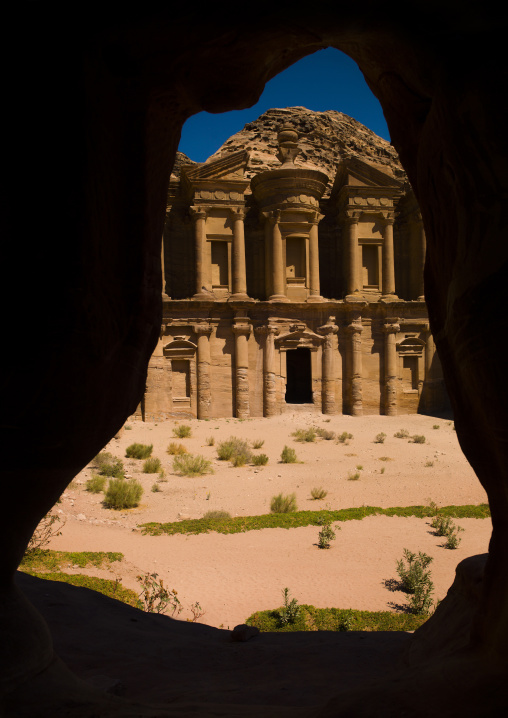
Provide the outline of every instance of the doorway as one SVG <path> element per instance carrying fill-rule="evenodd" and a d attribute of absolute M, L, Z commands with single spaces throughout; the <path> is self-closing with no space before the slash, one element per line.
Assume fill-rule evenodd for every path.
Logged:
<path fill-rule="evenodd" d="M 297 348 L 299 349 L 287 351 L 286 356 L 287 379 L 285 399 L 286 403 L 297 404 L 312 403 L 313 399 L 312 390 L 311 355 L 310 349 L 306 348 Z"/>

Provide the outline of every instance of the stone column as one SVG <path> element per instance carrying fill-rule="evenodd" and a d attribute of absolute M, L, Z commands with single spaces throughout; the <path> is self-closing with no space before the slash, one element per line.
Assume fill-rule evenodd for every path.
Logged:
<path fill-rule="evenodd" d="M 400 330 L 400 326 L 395 319 L 389 321 L 383 327 L 385 334 L 385 342 L 384 361 L 385 365 L 384 380 L 384 414 L 388 416 L 393 416 L 397 415 L 397 387 L 398 377 L 397 360 L 396 335 Z"/>
<path fill-rule="evenodd" d="M 316 212 L 314 218 L 311 223 L 309 238 L 309 286 L 310 294 L 307 300 L 309 302 L 320 302 L 324 300 L 320 293 L 319 257 L 318 230 L 318 223 L 323 216 Z"/>
<path fill-rule="evenodd" d="M 348 251 L 347 286 L 349 295 L 360 292 L 358 250 L 358 224 L 359 218 L 357 214 L 346 216 L 346 224 L 348 231 L 348 240 L 347 238 Z"/>
<path fill-rule="evenodd" d="M 394 256 L 393 233 L 393 225 L 394 219 L 391 214 L 385 220 L 383 248 L 383 265 L 382 288 L 382 295 L 385 297 L 395 297 L 395 269 Z"/>
<path fill-rule="evenodd" d="M 322 349 L 322 410 L 323 414 L 336 414 L 334 369 L 334 336 L 337 332 L 338 328 L 335 324 L 335 317 L 330 316 L 326 324 L 319 328 L 319 333 L 324 335 L 325 340 Z"/>
<path fill-rule="evenodd" d="M 272 294 L 269 298 L 270 301 L 288 301 L 285 292 L 285 281 L 284 272 L 283 251 L 282 238 L 279 225 L 281 214 L 280 209 L 271 214 L 269 220 L 271 224 L 272 262 Z"/>
<path fill-rule="evenodd" d="M 207 212 L 205 208 L 198 206 L 190 208 L 194 221 L 195 245 L 196 273 L 196 291 L 192 299 L 210 299 L 210 295 L 207 291 L 206 282 L 206 273 L 204 263 L 204 259 L 206 236 L 206 222 Z"/>
<path fill-rule="evenodd" d="M 235 394 L 236 418 L 244 419 L 250 417 L 249 388 L 248 369 L 249 365 L 248 356 L 248 340 L 251 330 L 251 326 L 247 317 L 235 317 L 235 323 L 232 328 L 235 338 Z"/>
<path fill-rule="evenodd" d="M 232 210 L 233 214 L 233 227 L 232 268 L 232 300 L 243 300 L 248 299 L 246 277 L 245 245 L 244 232 L 244 225 L 245 213 L 243 208 L 236 208 Z"/>
<path fill-rule="evenodd" d="M 275 369 L 275 349 L 274 340 L 279 331 L 277 327 L 270 325 L 257 328 L 257 332 L 265 337 L 263 361 L 263 395 L 264 417 L 276 416 L 277 410 Z"/>
<path fill-rule="evenodd" d="M 213 328 L 208 324 L 199 324 L 194 326 L 194 332 L 198 335 L 197 346 L 197 419 L 204 419 L 211 418 L 211 402 L 212 398 L 211 389 L 211 379 L 210 372 L 211 362 L 209 338 Z"/>
<path fill-rule="evenodd" d="M 352 416 L 359 416 L 363 414 L 362 397 L 362 347 L 361 334 L 363 330 L 361 316 L 353 318 L 352 323 L 348 325 L 347 330 L 350 338 L 349 343 L 349 352 L 350 356 L 349 367 L 350 375 L 348 378 L 350 385 L 350 411 Z"/>

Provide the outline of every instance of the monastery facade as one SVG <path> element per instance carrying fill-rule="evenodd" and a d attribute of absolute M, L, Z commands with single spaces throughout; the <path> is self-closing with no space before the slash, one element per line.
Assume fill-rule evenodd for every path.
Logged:
<path fill-rule="evenodd" d="M 278 135 L 280 167 L 256 173 L 250 181 L 244 177 L 250 154 L 243 150 L 200 164 L 182 166 L 179 178 L 171 179 L 163 244 L 163 321 L 160 340 L 149 364 L 145 397 L 137 412 L 145 419 L 272 416 L 301 406 L 322 414 L 374 414 L 437 413 L 448 403 L 423 296 L 425 234 L 417 202 L 409 185 L 391 175 L 389 171 L 355 157 L 341 160 L 330 188 L 330 177 L 317 168 L 294 163 L 299 151 L 297 132 L 284 125 Z"/>

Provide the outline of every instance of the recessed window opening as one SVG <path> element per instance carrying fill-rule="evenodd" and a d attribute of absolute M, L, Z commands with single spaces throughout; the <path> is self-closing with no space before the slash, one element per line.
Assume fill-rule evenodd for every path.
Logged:
<path fill-rule="evenodd" d="M 212 287 L 228 287 L 229 283 L 228 260 L 228 243 L 225 241 L 215 241 L 211 241 L 211 273 Z"/>
<path fill-rule="evenodd" d="M 304 283 L 306 274 L 305 263 L 305 237 L 286 237 L 286 279 L 291 283 Z"/>
<path fill-rule="evenodd" d="M 403 358 L 402 379 L 404 388 L 414 390 L 418 389 L 418 356 L 404 356 Z"/>
<path fill-rule="evenodd" d="M 188 360 L 172 360 L 173 388 L 173 394 L 174 398 L 179 399 L 190 398 L 190 365 Z"/>
<path fill-rule="evenodd" d="M 362 244 L 362 266 L 363 286 L 366 288 L 379 288 L 379 272 L 378 249 L 377 245 L 367 244 Z"/>
<path fill-rule="evenodd" d="M 295 350 L 289 350 L 286 354 L 287 379 L 286 390 L 286 403 L 293 404 L 297 404 L 312 403 L 312 392 L 311 351 L 307 348 L 298 348 Z"/>

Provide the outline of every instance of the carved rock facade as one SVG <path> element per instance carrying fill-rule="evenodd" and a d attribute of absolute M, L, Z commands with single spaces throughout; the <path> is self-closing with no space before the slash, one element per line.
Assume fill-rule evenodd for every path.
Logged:
<path fill-rule="evenodd" d="M 323 124 L 323 114 L 294 107 L 288 111 L 292 123 L 279 124 L 277 158 L 258 171 L 260 158 L 231 140 L 204 164 L 180 164 L 179 173 L 171 176 L 163 249 L 163 321 L 160 340 L 150 363 L 146 392 L 138 413 L 150 421 L 176 416 L 237 416 L 273 416 L 299 404 L 326 414 L 439 412 L 448 404 L 423 297 L 424 229 L 416 200 L 396 159 L 381 165 L 372 163 L 372 152 L 344 153 L 332 173 L 326 151 L 310 150 L 294 129 L 296 118 Z M 275 132 L 265 121 L 273 110 L 260 117 L 269 148 Z M 294 164 L 303 143 L 314 163 Z"/>

